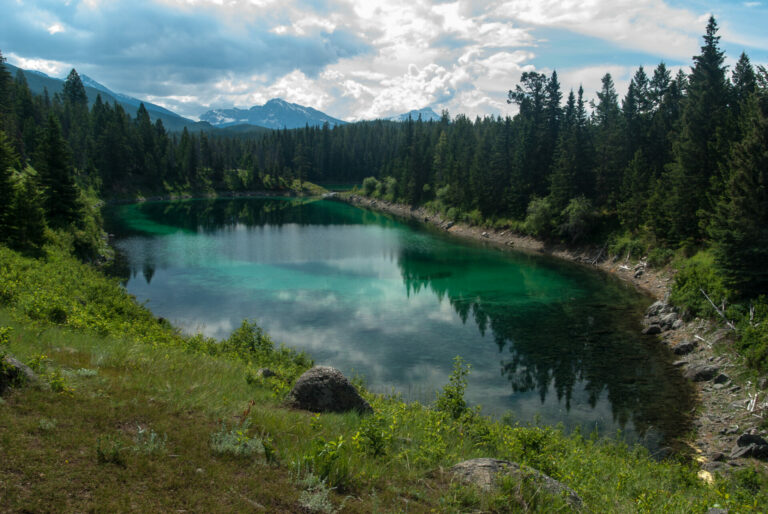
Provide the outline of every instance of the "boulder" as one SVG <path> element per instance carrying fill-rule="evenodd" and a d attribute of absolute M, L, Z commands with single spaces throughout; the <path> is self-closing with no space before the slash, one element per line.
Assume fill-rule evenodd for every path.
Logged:
<path fill-rule="evenodd" d="M 256 372 L 257 377 L 266 378 L 273 377 L 277 375 L 275 372 L 268 368 L 259 368 Z"/>
<path fill-rule="evenodd" d="M 678 330 L 684 327 L 685 324 L 683 320 L 681 319 L 676 319 L 672 325 L 672 330 Z"/>
<path fill-rule="evenodd" d="M 685 372 L 683 377 L 695 382 L 708 381 L 713 379 L 718 374 L 719 370 L 718 366 L 706 365 L 696 365 L 688 368 Z"/>
<path fill-rule="evenodd" d="M 508 461 L 490 458 L 477 458 L 461 462 L 450 468 L 450 472 L 457 478 L 463 482 L 473 484 L 486 491 L 490 490 L 496 486 L 497 477 L 502 474 L 511 477 L 522 482 L 527 479 L 532 481 L 543 490 L 552 495 L 562 495 L 570 506 L 577 509 L 583 507 L 583 502 L 574 490 L 558 481 L 532 468 L 527 467 L 523 468 L 519 464 Z"/>
<path fill-rule="evenodd" d="M 666 306 L 667 304 L 660 300 L 652 304 L 648 309 L 646 313 L 646 317 L 658 316 Z"/>
<path fill-rule="evenodd" d="M 315 366 L 300 376 L 293 387 L 288 396 L 287 403 L 290 407 L 315 412 L 344 412 L 355 410 L 361 413 L 369 413 L 373 411 L 369 403 L 360 396 L 355 388 L 340 371 L 332 367 L 324 366 Z"/>
<path fill-rule="evenodd" d="M 661 326 L 669 330 L 677 320 L 677 314 L 673 312 L 665 314 L 660 317 L 660 322 Z"/>
<path fill-rule="evenodd" d="M 23 385 L 27 383 L 33 383 L 37 382 L 38 378 L 34 371 L 30 368 L 10 355 L 5 355 L 0 358 L 0 393 L 4 392 L 7 387 Z"/>
<path fill-rule="evenodd" d="M 642 330 L 642 333 L 646 335 L 653 335 L 660 334 L 662 331 L 661 326 L 654 324 L 651 325 Z"/>
<path fill-rule="evenodd" d="M 730 455 L 731 459 L 740 458 L 751 457 L 764 460 L 768 459 L 768 442 L 763 438 L 758 435 L 749 433 L 745 433 L 738 437 L 736 444 Z"/>
<path fill-rule="evenodd" d="M 714 379 L 714 383 L 717 384 L 725 384 L 730 381 L 730 379 L 727 374 L 719 373 Z"/>
<path fill-rule="evenodd" d="M 694 341 L 682 341 L 673 348 L 673 352 L 677 355 L 686 355 L 690 353 L 695 349 L 697 345 Z"/>

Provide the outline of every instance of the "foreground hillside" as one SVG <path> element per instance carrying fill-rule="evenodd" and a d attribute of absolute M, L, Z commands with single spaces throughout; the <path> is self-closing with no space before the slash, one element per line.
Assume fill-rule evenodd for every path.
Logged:
<path fill-rule="evenodd" d="M 48 248 L 45 256 L 34 260 L 0 246 L 0 350 L 28 363 L 39 375 L 39 383 L 7 388 L 0 404 L 0 511 L 165 510 L 228 511 L 549 511 L 568 508 L 564 498 L 549 494 L 533 482 L 505 481 L 490 495 L 454 479 L 448 468 L 472 457 L 495 457 L 520 463 L 545 473 L 575 490 L 589 511 L 704 512 L 717 505 L 735 512 L 760 511 L 768 502 L 765 476 L 751 466 L 708 483 L 698 478 L 698 469 L 682 455 L 657 463 L 643 450 L 576 434 L 568 436 L 553 427 L 524 427 L 484 418 L 465 405 L 462 396 L 466 368 L 458 360 L 453 377 L 432 409 L 364 392 L 375 414 L 316 414 L 283 408 L 282 401 L 295 378 L 312 364 L 308 357 L 274 345 L 256 326 L 247 322 L 225 342 L 183 336 L 134 302 L 117 283 L 60 251 Z M 256 371 L 264 366 L 276 371 L 277 377 L 264 378 Z"/>

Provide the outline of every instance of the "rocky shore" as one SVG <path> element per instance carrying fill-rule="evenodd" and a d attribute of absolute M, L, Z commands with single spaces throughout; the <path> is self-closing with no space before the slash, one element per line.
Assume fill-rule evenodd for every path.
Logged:
<path fill-rule="evenodd" d="M 755 384 L 745 378 L 747 374 L 737 362 L 737 357 L 729 348 L 734 336 L 733 332 L 710 320 L 685 318 L 667 301 L 674 274 L 674 270 L 649 268 L 644 261 L 632 262 L 617 256 L 609 256 L 604 248 L 586 246 L 578 247 L 549 243 L 506 230 L 494 230 L 445 220 L 439 215 L 426 210 L 356 195 L 339 195 L 338 199 L 359 206 L 430 224 L 458 237 L 484 241 L 506 248 L 548 255 L 592 266 L 632 284 L 638 289 L 656 300 L 648 309 L 643 320 L 643 333 L 654 336 L 677 357 L 674 364 L 693 385 L 698 393 L 699 406 L 693 414 L 693 422 L 696 432 L 690 444 L 693 456 L 701 465 L 701 479 L 711 480 L 711 472 L 742 466 L 748 458 L 768 459 L 768 432 L 760 428 L 768 414 L 768 382 L 764 379 Z"/>

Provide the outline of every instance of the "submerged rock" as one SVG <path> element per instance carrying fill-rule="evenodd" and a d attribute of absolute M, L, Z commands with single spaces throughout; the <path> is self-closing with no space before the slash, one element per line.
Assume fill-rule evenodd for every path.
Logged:
<path fill-rule="evenodd" d="M 642 333 L 646 335 L 653 335 L 660 334 L 662 331 L 661 326 L 654 324 L 651 325 L 642 330 Z"/>
<path fill-rule="evenodd" d="M 464 482 L 473 484 L 486 491 L 496 486 L 498 476 L 503 475 L 508 476 L 520 481 L 531 480 L 543 490 L 552 495 L 562 495 L 570 506 L 576 508 L 581 508 L 583 504 L 582 500 L 573 489 L 533 468 L 524 468 L 513 462 L 490 458 L 477 458 L 461 462 L 449 469 L 458 479 Z"/>
<path fill-rule="evenodd" d="M 326 366 L 315 366 L 300 376 L 288 396 L 287 404 L 294 408 L 316 412 L 346 412 L 352 410 L 356 410 L 361 413 L 369 413 L 373 410 L 366 400 L 361 397 L 355 388 L 338 369 Z"/>

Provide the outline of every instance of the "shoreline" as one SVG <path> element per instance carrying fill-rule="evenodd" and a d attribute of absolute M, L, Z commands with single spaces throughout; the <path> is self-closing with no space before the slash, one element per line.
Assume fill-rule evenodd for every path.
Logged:
<path fill-rule="evenodd" d="M 753 433 L 768 437 L 768 432 L 758 429 L 759 419 L 748 407 L 752 397 L 760 393 L 757 387 L 744 379 L 745 369 L 726 352 L 718 351 L 719 347 L 729 345 L 734 335 L 712 321 L 698 318 L 684 321 L 671 306 L 666 304 L 674 277 L 674 270 L 649 268 L 643 261 L 636 263 L 620 258 L 609 258 L 604 249 L 592 246 L 575 248 L 562 244 L 553 244 L 506 230 L 487 229 L 458 222 L 448 221 L 422 207 L 414 207 L 356 195 L 332 195 L 335 199 L 357 206 L 429 224 L 459 238 L 489 242 L 504 249 L 540 254 L 590 266 L 634 286 L 638 290 L 655 301 L 642 321 L 645 327 L 658 326 L 661 310 L 668 314 L 675 314 L 675 329 L 670 323 L 657 332 L 653 328 L 649 333 L 658 335 L 658 342 L 668 347 L 678 360 L 673 363 L 690 382 L 696 393 L 697 407 L 692 414 L 691 424 L 696 430 L 695 441 L 680 438 L 691 450 L 692 458 L 702 467 L 699 475 L 702 480 L 711 481 L 713 472 L 740 467 L 747 462 L 743 456 L 735 456 L 738 447 L 736 441 L 743 433 Z M 697 372 L 706 368 L 710 371 L 705 379 Z"/>

